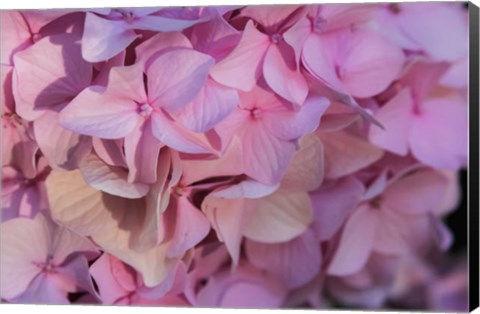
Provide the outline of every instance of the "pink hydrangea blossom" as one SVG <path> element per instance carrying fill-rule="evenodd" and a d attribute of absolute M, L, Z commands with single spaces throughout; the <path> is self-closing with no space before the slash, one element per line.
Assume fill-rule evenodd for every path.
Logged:
<path fill-rule="evenodd" d="M 450 223 L 463 210 L 463 182 L 468 162 L 468 11 L 459 3 L 342 4 L 112 8 L 53 10 L 13 10 L 0 12 L 0 66 L 2 114 L 2 191 L 0 269 L 1 302 L 23 303 L 252 308 L 397 308 L 417 310 L 462 311 L 468 307 L 466 254 L 458 228 Z"/>

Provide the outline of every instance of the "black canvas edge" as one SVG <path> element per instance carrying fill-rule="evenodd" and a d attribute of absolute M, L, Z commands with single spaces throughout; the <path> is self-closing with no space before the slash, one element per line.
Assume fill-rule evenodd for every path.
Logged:
<path fill-rule="evenodd" d="M 479 257 L 479 249 L 480 245 L 479 240 L 479 122 L 479 88 L 480 90 L 479 78 L 479 7 L 472 2 L 468 2 L 469 16 L 469 126 L 470 130 L 469 139 L 469 172 L 468 187 L 467 191 L 469 204 L 468 208 L 469 210 L 469 235 L 468 242 L 469 252 L 468 256 L 469 260 L 469 310 L 472 311 L 479 307 L 479 297 L 480 293 L 479 284 L 479 270 L 480 266 Z"/>

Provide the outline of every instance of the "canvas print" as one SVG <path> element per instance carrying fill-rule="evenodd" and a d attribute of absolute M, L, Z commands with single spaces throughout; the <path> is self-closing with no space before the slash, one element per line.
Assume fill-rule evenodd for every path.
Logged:
<path fill-rule="evenodd" d="M 5 10 L 1 12 L 2 191 L 0 269 L 1 302 L 10 303 L 246 308 L 389 309 L 460 311 L 468 309 L 465 182 L 468 168 L 468 7 L 461 2 L 393 3 L 112 8 L 36 10 Z"/>

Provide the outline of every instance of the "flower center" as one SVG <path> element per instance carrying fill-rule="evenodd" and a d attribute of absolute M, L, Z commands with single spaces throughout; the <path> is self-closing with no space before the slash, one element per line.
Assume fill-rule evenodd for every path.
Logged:
<path fill-rule="evenodd" d="M 48 256 L 45 262 L 35 263 L 36 266 L 40 268 L 44 272 L 50 273 L 55 272 L 55 266 L 52 261 L 53 257 L 54 256 L 49 255 Z"/>
<path fill-rule="evenodd" d="M 316 32 L 321 33 L 325 31 L 326 31 L 327 25 L 327 20 L 320 16 L 316 16 L 313 22 L 313 30 Z"/>
<path fill-rule="evenodd" d="M 175 186 L 171 188 L 171 194 L 177 197 L 182 197 L 185 191 L 185 187 L 180 183 Z"/>
<path fill-rule="evenodd" d="M 391 10 L 389 11 L 395 14 L 399 14 L 401 11 L 401 10 L 400 6 L 396 3 L 392 3 L 388 5 L 388 9 Z"/>
<path fill-rule="evenodd" d="M 250 110 L 250 115 L 253 119 L 257 120 L 261 118 L 262 116 L 262 110 L 258 108 L 253 108 L 255 109 Z"/>
<path fill-rule="evenodd" d="M 143 103 L 139 108 L 139 114 L 144 117 L 148 117 L 153 111 L 153 109 L 151 105 L 147 103 Z"/>
<path fill-rule="evenodd" d="M 277 43 L 281 41 L 282 39 L 283 41 L 283 36 L 279 33 L 274 33 L 276 34 L 271 35 L 271 41 L 276 44 Z"/>
<path fill-rule="evenodd" d="M 32 39 L 33 43 L 35 43 L 39 41 L 41 38 L 42 40 L 42 36 L 40 34 L 36 33 L 32 35 Z"/>
<path fill-rule="evenodd" d="M 2 119 L 6 119 L 3 121 L 8 122 L 9 125 L 16 128 L 23 126 L 23 122 L 21 118 L 15 113 L 5 113 L 2 115 Z M 5 124 L 4 127 L 5 129 Z"/>
<path fill-rule="evenodd" d="M 128 23 L 134 22 L 135 16 L 133 12 L 121 9 L 114 9 L 113 11 L 120 14 L 122 19 L 124 20 Z"/>

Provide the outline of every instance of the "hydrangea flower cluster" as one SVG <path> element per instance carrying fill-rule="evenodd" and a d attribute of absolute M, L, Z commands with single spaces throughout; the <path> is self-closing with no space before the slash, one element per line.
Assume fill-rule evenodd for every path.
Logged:
<path fill-rule="evenodd" d="M 402 3 L 398 4 L 334 4 L 316 5 L 1 11 L 2 155 L 1 300 L 13 303 L 81 303 L 131 305 L 267 308 L 288 307 L 421 307 L 438 310 L 464 308 L 467 278 L 461 263 L 449 271 L 438 270 L 454 238 L 442 219 L 455 208 L 459 200 L 458 171 L 467 166 L 467 94 L 468 38 L 467 11 L 458 3 Z M 411 304 L 412 286 L 424 296 L 422 304 Z"/>

